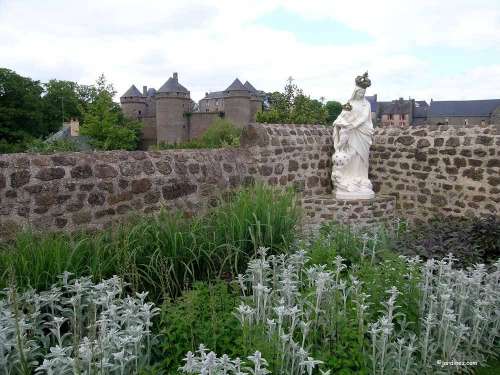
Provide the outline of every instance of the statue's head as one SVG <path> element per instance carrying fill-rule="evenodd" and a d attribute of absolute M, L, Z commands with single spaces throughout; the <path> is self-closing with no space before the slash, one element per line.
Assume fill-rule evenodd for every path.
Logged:
<path fill-rule="evenodd" d="M 367 89 L 366 88 L 371 86 L 371 81 L 368 77 L 368 72 L 365 72 L 363 75 L 359 76 L 356 77 L 355 82 L 356 86 L 363 89 Z"/>

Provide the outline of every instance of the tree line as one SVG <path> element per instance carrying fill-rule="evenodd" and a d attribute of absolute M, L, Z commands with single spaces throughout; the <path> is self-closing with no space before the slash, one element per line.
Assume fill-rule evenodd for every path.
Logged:
<path fill-rule="evenodd" d="M 111 85 L 102 74 L 93 85 L 83 85 L 70 81 L 52 79 L 46 83 L 24 77 L 9 69 L 0 68 L 0 153 L 21 152 L 28 150 L 42 140 L 61 129 L 63 123 L 72 118 L 78 119 L 80 123 L 80 134 L 89 136 L 92 147 L 103 150 L 120 149 L 137 149 L 141 125 L 138 121 L 127 119 L 124 115 L 119 104 L 114 102 L 113 98 L 116 92 Z"/>
<path fill-rule="evenodd" d="M 267 94 L 268 108 L 262 112 L 258 112 L 256 121 L 264 123 L 303 124 L 318 124 L 331 125 L 338 116 L 342 110 L 342 104 L 336 101 L 329 101 L 325 102 L 324 98 L 316 99 L 312 99 L 307 95 L 295 84 L 293 78 L 289 77 L 285 85 L 283 92 L 273 92 Z"/>
<path fill-rule="evenodd" d="M 118 149 L 133 150 L 138 148 L 141 128 L 141 122 L 125 117 L 119 104 L 113 101 L 116 91 L 102 74 L 93 85 L 84 85 L 70 81 L 53 79 L 45 83 L 22 76 L 11 70 L 0 67 L 0 153 L 35 151 L 73 151 L 71 141 L 56 141 L 51 144 L 44 141 L 50 136 L 62 128 L 62 124 L 73 118 L 78 119 L 80 124 L 80 134 L 88 136 L 92 147 L 99 150 L 111 150 Z M 257 114 L 257 122 L 272 123 L 332 124 L 342 110 L 340 102 L 311 99 L 299 88 L 290 76 L 282 92 L 267 93 L 267 105 L 265 110 Z"/>

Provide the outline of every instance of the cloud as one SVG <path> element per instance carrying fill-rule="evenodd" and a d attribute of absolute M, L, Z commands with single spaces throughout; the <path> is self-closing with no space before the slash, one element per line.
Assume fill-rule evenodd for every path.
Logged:
<path fill-rule="evenodd" d="M 478 50 L 499 53 L 500 15 L 493 1 L 433 1 L 423 0 L 410 4 L 394 0 L 383 1 L 349 2 L 334 0 L 313 0 L 308 2 L 293 0 L 220 0 L 214 3 L 198 0 L 175 1 L 89 0 L 81 3 L 57 0 L 35 1 L 0 0 L 0 65 L 16 70 L 21 74 L 45 81 L 51 78 L 76 80 L 82 83 L 91 83 L 103 72 L 121 94 L 132 84 L 159 88 L 174 71 L 178 72 L 182 84 L 191 90 L 193 99 L 199 100 L 206 91 L 223 90 L 237 77 L 251 81 L 257 88 L 269 91 L 280 90 L 290 74 L 306 92 L 317 98 L 322 96 L 343 101 L 351 94 L 354 76 L 368 69 L 373 81 L 372 93 L 377 92 L 382 99 L 411 96 L 427 99 L 444 95 L 449 99 L 463 97 L 500 97 L 498 67 L 493 61 L 478 61 L 462 73 L 466 79 L 452 71 L 448 74 L 437 73 L 432 57 L 419 55 L 416 46 L 454 48 L 466 55 Z M 299 37 L 292 22 L 289 29 L 273 27 L 272 18 L 263 26 L 258 20 L 283 9 L 311 22 L 320 21 L 324 25 L 331 21 L 344 27 L 370 36 L 368 40 L 351 44 L 334 40 L 316 44 Z M 461 83 L 453 84 L 454 80 L 462 77 Z"/>

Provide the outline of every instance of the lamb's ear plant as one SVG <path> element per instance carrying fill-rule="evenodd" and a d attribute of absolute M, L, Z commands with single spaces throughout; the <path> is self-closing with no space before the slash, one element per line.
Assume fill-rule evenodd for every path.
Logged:
<path fill-rule="evenodd" d="M 116 277 L 95 284 L 87 277 L 72 279 L 70 273 L 64 273 L 59 283 L 55 284 L 50 290 L 39 293 L 32 291 L 19 294 L 14 284 L 4 291 L 5 298 L 0 300 L 0 369 L 7 374 L 96 374 L 123 374 L 136 373 L 150 361 L 152 319 L 158 311 L 151 302 L 146 302 L 147 293 L 142 293 L 135 296 L 125 296 L 123 292 L 124 284 L 120 278 Z"/>
<path fill-rule="evenodd" d="M 453 268 L 454 258 L 450 255 L 444 259 L 423 261 L 418 257 L 390 256 L 379 260 L 380 251 L 373 251 L 379 241 L 385 241 L 383 236 L 355 234 L 361 255 L 358 261 L 350 264 L 340 254 L 330 258 L 328 264 L 311 264 L 308 253 L 302 250 L 290 254 L 268 255 L 268 249 L 259 248 L 257 257 L 250 262 L 246 273 L 238 276 L 235 282 L 241 289 L 241 302 L 235 310 L 235 315 L 241 323 L 245 351 L 240 354 L 244 357 L 257 350 L 265 354 L 271 373 L 297 375 L 327 372 L 331 370 L 347 370 L 345 362 L 340 362 L 344 345 L 349 342 L 354 353 L 359 356 L 351 373 L 366 374 L 437 374 L 471 370 L 464 366 L 442 368 L 439 363 L 477 361 L 481 364 L 498 349 L 500 334 L 500 260 L 495 265 L 495 269 L 489 272 L 483 264 L 464 270 Z"/>

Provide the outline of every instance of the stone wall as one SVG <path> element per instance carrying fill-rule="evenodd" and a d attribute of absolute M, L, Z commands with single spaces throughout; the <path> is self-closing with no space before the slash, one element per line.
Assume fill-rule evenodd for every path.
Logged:
<path fill-rule="evenodd" d="M 351 201 L 338 200 L 331 194 L 326 194 L 316 196 L 304 197 L 301 202 L 304 214 L 302 225 L 305 232 L 317 232 L 323 223 L 328 222 L 335 221 L 354 226 L 358 229 L 365 230 L 381 225 L 390 224 L 396 216 L 395 198 L 391 196 L 376 195 L 375 199 Z"/>
<path fill-rule="evenodd" d="M 241 145 L 256 157 L 257 165 L 261 180 L 271 185 L 292 186 L 307 196 L 330 193 L 332 189 L 330 177 L 331 171 L 331 156 L 333 151 L 332 134 L 332 128 L 319 125 L 286 125 L 252 124 L 244 129 Z"/>
<path fill-rule="evenodd" d="M 162 208 L 175 209 L 191 214 L 205 207 L 213 195 L 223 190 L 258 181 L 281 187 L 294 187 L 306 198 L 330 194 L 332 190 L 331 181 L 332 128 L 318 125 L 284 125 L 250 124 L 244 130 L 240 149 L 198 150 L 169 150 L 157 152 L 127 152 L 65 153 L 48 155 L 32 154 L 12 154 L 0 155 L 0 237 L 14 228 L 31 226 L 40 230 L 71 230 L 81 228 L 102 228 L 114 220 L 128 216 L 131 212 L 150 213 Z M 370 176 L 377 194 L 395 197 L 400 214 L 411 219 L 426 219 L 436 214 L 457 215 L 500 213 L 500 125 L 462 127 L 450 126 L 423 126 L 406 129 L 376 128 L 370 159 Z M 374 210 L 379 213 L 385 208 L 381 206 Z M 333 205 L 328 204 L 331 215 Z"/>
<path fill-rule="evenodd" d="M 458 216 L 467 215 L 475 215 L 500 214 L 500 125 L 448 126 L 425 125 L 407 129 L 377 129 L 370 157 L 370 176 L 376 193 L 394 195 L 397 199 L 398 207 L 403 215 L 411 218 L 424 220 L 438 214 Z"/>
<path fill-rule="evenodd" d="M 39 230 L 90 228 L 103 228 L 113 219 L 125 216 L 134 210 L 146 214 L 163 208 L 181 210 L 188 214 L 198 211 L 216 191 L 240 185 L 245 182 L 243 176 L 248 176 L 248 166 L 253 157 L 239 150 L 227 149 L 209 151 L 121 152 L 79 153 L 48 155 L 17 154 L 0 156 L 0 221 L 4 233 L 13 228 L 31 226 Z"/>
<path fill-rule="evenodd" d="M 189 215 L 203 209 L 214 195 L 224 190 L 258 181 L 265 181 L 275 185 L 296 186 L 307 195 L 328 191 L 327 166 L 328 156 L 324 145 L 328 140 L 328 131 L 321 127 L 313 126 L 292 126 L 250 125 L 246 130 L 242 141 L 246 146 L 238 149 L 200 150 L 169 150 L 157 152 L 127 152 L 65 153 L 48 155 L 34 154 L 10 154 L 0 155 L 0 237 L 10 234 L 19 228 L 30 226 L 38 230 L 73 230 L 82 228 L 93 229 L 106 227 L 110 222 L 127 216 L 134 212 L 145 214 L 157 211 L 162 207 L 171 210 L 179 210 Z"/>
<path fill-rule="evenodd" d="M 188 139 L 192 139 L 199 138 L 220 116 L 220 112 L 193 112 L 188 119 L 188 126 L 189 130 Z"/>

